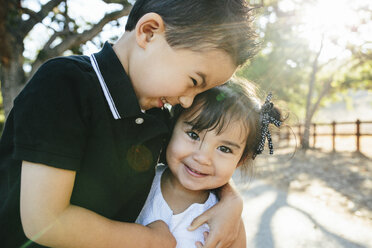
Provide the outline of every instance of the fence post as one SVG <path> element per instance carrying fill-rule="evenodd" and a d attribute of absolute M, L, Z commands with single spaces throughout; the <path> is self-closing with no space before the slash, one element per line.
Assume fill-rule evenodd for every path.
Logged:
<path fill-rule="evenodd" d="M 337 151 L 336 150 L 335 144 L 336 142 L 335 143 L 336 133 L 336 123 L 334 120 L 332 123 L 332 142 L 333 152 Z"/>
<path fill-rule="evenodd" d="M 316 123 L 313 123 L 313 148 L 316 148 Z"/>
<path fill-rule="evenodd" d="M 360 130 L 360 126 L 361 122 L 358 118 L 356 121 L 356 148 L 357 152 L 360 152 L 360 135 L 361 137 Z"/>

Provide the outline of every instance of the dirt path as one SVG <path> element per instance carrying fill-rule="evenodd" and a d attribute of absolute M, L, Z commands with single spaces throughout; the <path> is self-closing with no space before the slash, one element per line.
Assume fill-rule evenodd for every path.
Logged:
<path fill-rule="evenodd" d="M 316 151 L 309 151 L 306 155 L 298 151 L 292 159 L 287 150 L 276 151 L 276 156 L 270 157 L 261 157 L 256 164 L 256 174 L 253 181 L 243 179 L 237 172 L 234 178 L 238 187 L 244 198 L 245 204 L 243 215 L 247 231 L 248 247 L 265 248 L 281 247 L 285 248 L 298 247 L 328 247 L 332 248 L 345 247 L 372 247 L 372 162 L 365 158 L 350 153 L 336 154 L 329 154 Z"/>

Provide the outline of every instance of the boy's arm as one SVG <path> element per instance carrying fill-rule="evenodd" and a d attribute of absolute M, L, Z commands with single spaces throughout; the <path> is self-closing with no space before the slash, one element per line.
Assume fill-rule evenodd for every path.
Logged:
<path fill-rule="evenodd" d="M 176 243 L 167 226 L 164 222 L 155 222 L 147 227 L 137 224 L 120 222 L 111 220 L 97 214 L 89 210 L 70 204 L 70 200 L 75 178 L 75 172 L 56 168 L 40 164 L 23 161 L 22 167 L 21 184 L 21 219 L 25 234 L 30 239 L 45 246 L 52 247 L 136 247 L 175 247 Z"/>
<path fill-rule="evenodd" d="M 234 242 L 233 243 L 229 248 L 246 248 L 246 236 L 244 224 L 243 220 L 241 218 L 240 222 L 238 235 Z"/>
<path fill-rule="evenodd" d="M 189 230 L 194 230 L 203 224 L 207 222 L 210 228 L 210 232 L 206 241 L 204 247 L 210 248 L 219 247 L 219 248 L 228 247 L 235 241 L 238 235 L 240 227 L 239 222 L 240 224 L 241 215 L 243 207 L 243 201 L 239 194 L 233 185 L 232 179 L 229 183 L 220 188 L 219 193 L 220 200 L 217 204 L 201 215 L 199 217 L 195 218 L 190 227 Z"/>

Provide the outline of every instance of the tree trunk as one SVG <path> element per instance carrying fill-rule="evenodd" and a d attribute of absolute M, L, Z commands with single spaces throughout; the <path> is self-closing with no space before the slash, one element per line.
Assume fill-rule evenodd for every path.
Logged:
<path fill-rule="evenodd" d="M 20 4 L 20 0 L 14 0 L 8 1 L 0 0 L 1 5 L 0 12 L 0 39 L 1 43 L 0 50 L 0 71 L 1 91 L 3 99 L 4 113 L 6 118 L 9 113 L 13 105 L 13 101 L 15 97 L 21 90 L 25 82 L 25 74 L 23 70 L 23 64 L 24 60 L 23 55 L 24 48 L 23 41 L 24 36 L 20 30 L 19 31 L 21 17 Z"/>
<path fill-rule="evenodd" d="M 303 150 L 307 150 L 310 146 L 309 145 L 310 133 L 310 129 L 312 116 L 307 116 L 305 120 L 304 127 L 303 136 L 301 140 L 301 147 Z"/>
<path fill-rule="evenodd" d="M 311 112 L 312 101 L 315 83 L 316 81 L 316 76 L 318 72 L 318 63 L 319 57 L 322 51 L 323 45 L 324 35 L 321 40 L 320 48 L 319 49 L 313 62 L 311 75 L 309 81 L 309 89 L 307 97 L 306 106 L 305 120 L 304 127 L 304 132 L 301 141 L 301 148 L 305 150 L 309 149 L 309 143 L 310 131 L 311 121 L 314 113 Z"/>
<path fill-rule="evenodd" d="M 5 117 L 7 117 L 10 111 L 13 106 L 13 101 L 22 89 L 25 84 L 26 77 L 23 68 L 23 64 L 24 60 L 23 55 L 23 41 L 18 41 L 13 43 L 12 47 L 11 58 L 7 65 L 2 65 L 0 68 L 1 92 L 2 93 L 4 110 Z"/>
<path fill-rule="evenodd" d="M 46 4 L 42 5 L 40 11 L 36 12 L 26 8 L 22 8 L 20 0 L 0 0 L 0 73 L 1 91 L 3 99 L 4 113 L 6 118 L 13 106 L 13 102 L 26 83 L 28 79 L 23 69 L 24 57 L 23 58 L 24 46 L 23 41 L 30 31 L 36 24 L 41 22 L 46 16 L 64 0 L 49 0 Z M 37 70 L 40 65 L 48 59 L 60 55 L 65 51 L 84 43 L 94 37 L 101 31 L 105 24 L 124 16 L 128 15 L 131 9 L 131 4 L 124 0 L 102 0 L 109 3 L 113 2 L 122 4 L 124 8 L 120 10 L 108 13 L 97 23 L 90 29 L 80 33 L 75 30 L 66 29 L 55 32 L 39 54 L 32 65 L 32 70 L 30 76 Z M 50 48 L 50 44 L 58 37 L 64 37 L 63 41 L 55 47 Z M 22 20 L 22 13 L 28 14 L 31 17 L 27 20 Z M 68 27 L 70 18 L 65 17 L 65 27 Z M 41 52 L 44 56 L 39 56 Z"/>
<path fill-rule="evenodd" d="M 314 65 L 312 73 L 311 78 L 309 81 L 309 89 L 307 97 L 306 106 L 306 110 L 304 127 L 303 136 L 301 140 L 301 145 L 302 149 L 307 150 L 309 147 L 309 143 L 310 131 L 311 121 L 312 117 L 310 109 L 311 109 L 311 104 L 313 96 L 315 80 L 316 80 L 317 68 L 316 63 L 314 63 Z"/>
<path fill-rule="evenodd" d="M 315 79 L 314 77 L 314 80 L 310 80 L 309 86 L 309 90 L 306 105 L 306 112 L 304 125 L 303 136 L 301 140 L 301 145 L 302 149 L 306 150 L 309 148 L 309 144 L 310 130 L 312 116 L 310 115 L 310 111 L 312 98 L 314 87 Z"/>

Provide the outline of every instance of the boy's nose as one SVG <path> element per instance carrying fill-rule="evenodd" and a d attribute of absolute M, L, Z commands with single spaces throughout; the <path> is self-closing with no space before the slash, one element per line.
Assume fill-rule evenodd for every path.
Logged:
<path fill-rule="evenodd" d="M 192 105 L 194 98 L 194 96 L 181 96 L 180 98 L 179 96 L 179 101 L 180 105 L 184 108 L 188 108 Z"/>

